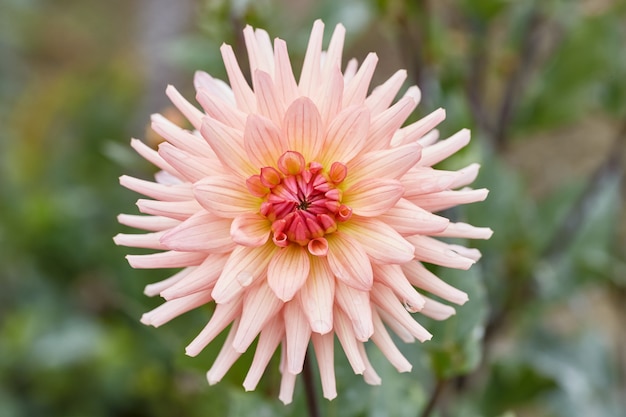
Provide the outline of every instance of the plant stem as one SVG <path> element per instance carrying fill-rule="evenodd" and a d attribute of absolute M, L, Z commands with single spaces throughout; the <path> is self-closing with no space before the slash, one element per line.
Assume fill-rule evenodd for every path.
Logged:
<path fill-rule="evenodd" d="M 303 367 L 303 376 L 305 392 L 307 402 L 308 416 L 311 417 L 320 417 L 319 409 L 316 395 L 315 384 L 313 380 L 313 374 L 311 364 L 309 357 L 309 352 L 307 352 L 304 362 Z"/>
<path fill-rule="evenodd" d="M 429 417 L 434 410 L 441 395 L 445 388 L 447 384 L 448 380 L 444 379 L 438 379 L 431 395 L 427 404 L 420 415 L 420 417 Z"/>

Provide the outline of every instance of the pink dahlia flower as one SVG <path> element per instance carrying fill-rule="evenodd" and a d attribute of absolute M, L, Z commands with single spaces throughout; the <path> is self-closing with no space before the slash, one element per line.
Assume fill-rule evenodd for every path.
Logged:
<path fill-rule="evenodd" d="M 294 77 L 284 40 L 276 39 L 273 44 L 265 31 L 246 27 L 244 33 L 252 77 L 252 87 L 246 82 L 230 46 L 224 45 L 221 50 L 230 85 L 199 71 L 194 78 L 200 109 L 189 103 L 171 85 L 165 92 L 195 129 L 184 130 L 159 115 L 152 116 L 152 128 L 165 139 L 156 152 L 136 139 L 130 144 L 138 153 L 159 168 L 155 183 L 122 175 L 120 184 L 150 198 L 137 200 L 138 209 L 146 215 L 119 215 L 120 223 L 150 232 L 143 234 L 118 234 L 114 240 L 119 245 L 156 249 L 162 252 L 126 257 L 133 268 L 183 268 L 167 280 L 146 286 L 146 295 L 159 295 L 167 301 L 142 317 L 143 323 L 157 327 L 196 307 L 214 302 L 214 311 L 204 330 L 185 348 L 188 355 L 195 356 L 229 325 L 227 339 L 207 376 L 210 385 L 219 381 L 244 351 L 258 338 L 253 360 L 243 385 L 246 390 L 254 390 L 274 352 L 280 345 L 282 379 L 279 398 L 289 404 L 310 342 L 317 358 L 324 396 L 330 400 L 336 396 L 333 354 L 335 335 L 355 372 L 372 385 L 381 382 L 368 360 L 364 343 L 370 339 L 401 373 L 412 368 L 393 342 L 388 329 L 406 342 L 430 340 L 431 334 L 416 321 L 411 312 L 442 320 L 455 313 L 453 308 L 423 294 L 428 293 L 459 305 L 467 301 L 467 294 L 448 285 L 424 267 L 422 262 L 466 270 L 481 257 L 479 251 L 440 241 L 436 237 L 489 238 L 492 230 L 453 222 L 432 212 L 485 199 L 488 190 L 461 188 L 474 181 L 479 168 L 476 163 L 458 171 L 440 171 L 431 167 L 466 145 L 471 135 L 466 129 L 441 142 L 433 128 L 446 117 L 441 108 L 409 126 L 401 127 L 421 99 L 417 87 L 410 87 L 401 99 L 392 104 L 407 75 L 402 69 L 368 95 L 369 84 L 377 62 L 376 54 L 369 54 L 359 67 L 354 59 L 341 72 L 344 27 L 337 25 L 327 51 L 322 51 L 323 23 L 317 20 L 313 27 L 299 82 Z"/>

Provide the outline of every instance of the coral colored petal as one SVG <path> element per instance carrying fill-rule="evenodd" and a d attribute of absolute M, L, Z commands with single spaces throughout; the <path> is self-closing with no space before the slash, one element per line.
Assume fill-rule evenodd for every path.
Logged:
<path fill-rule="evenodd" d="M 326 260 L 315 256 L 310 257 L 311 265 L 309 276 L 305 283 L 301 288 L 299 294 L 299 299 L 303 310 L 309 321 L 312 331 L 317 333 L 324 334 L 330 332 L 333 328 L 333 309 L 335 282 L 334 277 Z"/>
<path fill-rule="evenodd" d="M 338 305 L 349 318 L 352 323 L 355 336 L 358 341 L 367 341 L 371 336 L 374 330 L 372 322 L 370 304 L 370 292 L 357 290 L 341 283 L 337 281 L 335 291 L 335 299 Z"/>
<path fill-rule="evenodd" d="M 235 245 L 230 236 L 230 232 L 231 220 L 218 217 L 203 210 L 201 210 L 174 228 L 171 229 L 162 236 L 161 241 L 167 248 L 180 251 L 200 251 L 214 253 L 226 253 L 232 251 Z"/>
<path fill-rule="evenodd" d="M 363 151 L 366 152 L 388 148 L 391 140 L 394 134 L 406 120 L 417 106 L 417 100 L 410 94 L 415 92 L 416 86 L 414 90 L 409 89 L 408 94 L 391 107 L 383 112 L 372 118 L 369 134 Z"/>
<path fill-rule="evenodd" d="M 153 200 L 139 199 L 136 203 L 141 213 L 154 215 L 155 216 L 162 216 L 177 220 L 185 220 L 202 209 L 196 200 L 186 201 L 177 201 L 173 202 Z"/>
<path fill-rule="evenodd" d="M 310 258 L 306 249 L 297 245 L 292 244 L 279 250 L 272 258 L 268 267 L 268 285 L 273 290 L 277 297 L 283 301 L 288 301 L 292 299 L 305 282 L 309 275 L 310 267 Z"/>
<path fill-rule="evenodd" d="M 449 223 L 445 229 L 436 233 L 432 233 L 433 236 L 446 237 L 473 239 L 490 239 L 493 233 L 492 229 L 484 227 L 476 227 L 466 223 L 460 222 L 455 223 Z"/>
<path fill-rule="evenodd" d="M 243 301 L 242 299 L 236 299 L 228 303 L 217 304 L 210 320 L 202 330 L 190 343 L 186 348 L 186 353 L 188 356 L 195 357 L 212 341 L 232 322 L 240 315 Z"/>
<path fill-rule="evenodd" d="M 287 150 L 296 150 L 304 156 L 306 161 L 311 161 L 315 160 L 323 146 L 323 127 L 320 114 L 314 103 L 308 97 L 301 97 L 293 102 L 288 108 L 285 114 L 282 127 L 283 140 Z"/>
<path fill-rule="evenodd" d="M 275 166 L 278 159 L 283 154 L 285 150 L 281 141 L 281 134 L 277 125 L 269 119 L 255 114 L 250 114 L 245 124 L 244 139 L 244 148 L 249 159 L 253 164 L 259 167 Z"/>
<path fill-rule="evenodd" d="M 399 350 L 391 338 L 376 310 L 371 311 L 374 325 L 374 332 L 372 336 L 372 340 L 393 366 L 400 372 L 411 372 L 412 366 Z"/>
<path fill-rule="evenodd" d="M 181 112 L 193 126 L 195 129 L 199 130 L 202 123 L 202 118 L 204 117 L 204 113 L 199 110 L 186 100 L 172 85 L 168 85 L 166 89 L 166 94 L 172 102 Z"/>
<path fill-rule="evenodd" d="M 424 298 L 426 302 L 423 309 L 419 312 L 422 314 L 435 320 L 445 320 L 456 313 L 454 308 L 427 297 Z"/>
<path fill-rule="evenodd" d="M 237 246 L 232 252 L 223 269 L 213 290 L 212 295 L 216 302 L 228 302 L 260 279 L 265 277 L 268 264 L 278 249 L 271 241 L 262 247 L 255 247 Z"/>
<path fill-rule="evenodd" d="M 383 214 L 395 205 L 400 199 L 405 189 L 398 180 L 370 178 L 371 179 L 365 179 L 355 184 L 346 190 L 343 197 L 342 203 L 352 208 L 354 214 L 366 217 L 375 217 Z"/>
<path fill-rule="evenodd" d="M 404 236 L 419 234 L 434 234 L 442 232 L 451 224 L 447 218 L 433 214 L 404 199 L 400 199 L 397 204 L 382 215 L 377 218 L 390 226 L 400 234 Z"/>
<path fill-rule="evenodd" d="M 302 371 L 308 345 L 311 335 L 311 330 L 308 321 L 297 300 L 295 300 L 285 304 L 283 315 L 285 326 L 286 354 L 286 367 L 282 370 L 291 373 L 298 374 Z"/>
<path fill-rule="evenodd" d="M 224 81 L 215 78 L 203 71 L 196 71 L 194 74 L 194 86 L 197 91 L 204 90 L 210 94 L 231 105 L 235 105 L 235 101 L 234 94 L 230 86 Z"/>
<path fill-rule="evenodd" d="M 408 343 L 412 343 L 416 340 L 414 336 L 400 323 L 383 310 L 377 308 L 377 312 L 387 327 L 389 327 L 403 342 Z"/>
<path fill-rule="evenodd" d="M 241 110 L 245 112 L 251 113 L 255 111 L 255 101 L 254 94 L 247 82 L 237 62 L 235 55 L 231 46 L 224 44 L 220 49 L 223 59 L 226 71 L 234 94 L 237 107 Z"/>
<path fill-rule="evenodd" d="M 215 176 L 213 177 L 208 177 L 194 184 L 194 193 L 199 203 L 209 211 L 220 217 L 233 218 L 245 213 L 252 212 L 257 212 L 261 203 L 261 199 L 250 194 L 246 186 L 244 181 L 232 176 Z"/>
<path fill-rule="evenodd" d="M 207 143 L 200 138 L 189 131 L 181 128 L 158 113 L 151 115 L 151 128 L 175 147 L 185 152 L 194 156 L 207 157 L 215 157 L 215 155 Z"/>
<path fill-rule="evenodd" d="M 164 142 L 159 145 L 158 151 L 159 155 L 180 173 L 184 179 L 190 182 L 194 182 L 207 176 L 212 175 L 219 175 L 224 172 L 219 161 L 198 156 L 194 156 L 175 147 L 169 143 Z"/>
<path fill-rule="evenodd" d="M 192 268 L 187 268 L 192 270 L 175 283 L 160 292 L 160 295 L 167 300 L 178 298 L 200 291 L 207 290 L 211 290 L 215 284 L 228 258 L 228 255 L 218 254 L 214 254 L 208 256 L 199 266 Z"/>
<path fill-rule="evenodd" d="M 468 295 L 464 292 L 446 283 L 427 269 L 419 262 L 413 262 L 402 265 L 402 268 L 407 278 L 411 284 L 418 288 L 420 288 L 446 300 L 461 305 L 468 301 Z"/>
<path fill-rule="evenodd" d="M 143 324 L 158 327 L 187 312 L 211 301 L 210 291 L 202 291 L 185 297 L 165 302 L 158 307 L 147 313 L 143 314 L 141 321 Z"/>
<path fill-rule="evenodd" d="M 344 91 L 343 104 L 344 108 L 353 105 L 359 105 L 364 103 L 374 71 L 378 61 L 378 56 L 374 53 L 369 53 L 352 79 L 346 80 L 346 87 Z"/>
<path fill-rule="evenodd" d="M 312 340 L 318 365 L 324 398 L 331 400 L 337 396 L 335 376 L 334 365 L 334 338 L 332 334 L 321 335 L 317 333 L 312 333 Z"/>
<path fill-rule="evenodd" d="M 389 79 L 382 84 L 374 88 L 372 92 L 365 101 L 365 105 L 369 108 L 373 115 L 377 115 L 388 108 L 402 86 L 407 77 L 407 71 L 403 69 L 393 74 Z"/>
<path fill-rule="evenodd" d="M 360 353 L 365 365 L 365 369 L 363 373 L 364 380 L 367 384 L 376 386 L 381 384 L 381 379 L 374 369 L 369 361 L 365 347 L 364 343 L 359 343 L 359 349 Z"/>
<path fill-rule="evenodd" d="M 235 243 L 245 246 L 257 247 L 263 245 L 269 238 L 271 224 L 265 217 L 255 213 L 245 213 L 236 217 L 232 222 L 230 230 L 230 235 Z"/>
<path fill-rule="evenodd" d="M 330 268 L 337 278 L 347 285 L 360 290 L 370 290 L 373 280 L 373 275 L 369 258 L 361 245 L 356 240 L 349 236 L 340 232 L 335 232 L 327 238 L 329 249 L 327 257 Z"/>
<path fill-rule="evenodd" d="M 167 172 L 177 178 L 182 178 L 182 175 L 173 167 L 160 156 L 157 151 L 149 147 L 141 141 L 137 139 L 131 139 L 131 146 L 138 154 L 151 163 L 162 170 Z"/>
<path fill-rule="evenodd" d="M 416 167 L 405 174 L 400 180 L 405 188 L 404 198 L 412 198 L 426 194 L 440 192 L 449 189 L 454 182 L 456 173 L 449 171 L 436 170 L 429 167 Z"/>
<path fill-rule="evenodd" d="M 425 134 L 433 129 L 446 118 L 446 113 L 444 109 L 440 108 L 421 119 L 413 123 L 398 130 L 394 135 L 391 141 L 391 146 L 400 146 L 405 144 L 412 143 L 422 138 Z"/>
<path fill-rule="evenodd" d="M 284 336 L 285 331 L 283 319 L 280 315 L 276 315 L 263 329 L 260 334 L 252 363 L 244 381 L 243 386 L 246 391 L 251 391 L 255 389 L 266 368 L 274 353 L 278 347 Z"/>
<path fill-rule="evenodd" d="M 348 170 L 349 174 L 346 180 L 346 186 L 349 186 L 365 179 L 374 179 L 378 178 L 399 179 L 403 177 L 420 159 L 422 147 L 417 142 L 399 147 L 380 151 L 376 151 L 361 155 L 356 158 L 348 164 Z"/>
<path fill-rule="evenodd" d="M 195 270 L 198 267 L 188 267 L 181 270 L 175 274 L 161 281 L 155 283 L 149 284 L 144 288 L 144 294 L 151 297 L 155 296 L 174 285 Z"/>
<path fill-rule="evenodd" d="M 284 405 L 288 405 L 292 402 L 296 379 L 296 374 L 291 373 L 287 372 L 283 372 L 280 385 L 279 395 L 279 399 Z"/>
<path fill-rule="evenodd" d="M 358 155 L 364 145 L 364 138 L 369 128 L 370 118 L 369 111 L 363 106 L 352 106 L 345 109 L 336 116 L 330 124 L 327 131 L 321 156 L 321 164 L 328 166 L 336 161 L 346 163 Z"/>
<path fill-rule="evenodd" d="M 199 102 L 209 117 L 218 121 L 232 128 L 240 129 L 242 125 L 244 125 L 247 114 L 236 108 L 234 104 L 224 100 L 216 96 L 205 89 L 198 89 L 196 96 L 197 101 Z"/>
<path fill-rule="evenodd" d="M 284 303 L 276 297 L 268 286 L 263 283 L 256 287 L 247 290 L 244 300 L 243 310 L 240 321 L 240 325 L 233 343 L 234 349 L 239 352 L 245 352 L 254 339 L 265 325 L 270 320 L 279 312 Z"/>
<path fill-rule="evenodd" d="M 373 262 L 385 264 L 388 263 L 399 264 L 408 262 L 414 258 L 414 247 L 390 226 L 380 220 L 369 218 L 353 218 L 342 226 L 342 231 L 356 240 L 363 248 L 369 257 Z"/>

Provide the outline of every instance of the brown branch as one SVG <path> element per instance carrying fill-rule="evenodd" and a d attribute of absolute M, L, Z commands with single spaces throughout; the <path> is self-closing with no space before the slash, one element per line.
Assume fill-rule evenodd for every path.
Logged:
<path fill-rule="evenodd" d="M 420 417 L 429 417 L 435 409 L 436 406 L 439 400 L 447 385 L 449 380 L 445 379 L 438 379 L 431 395 L 428 402 L 425 407 L 421 412 Z"/>

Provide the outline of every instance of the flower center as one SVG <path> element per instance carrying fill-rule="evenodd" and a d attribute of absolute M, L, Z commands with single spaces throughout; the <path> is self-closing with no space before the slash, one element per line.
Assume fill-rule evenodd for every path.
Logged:
<path fill-rule="evenodd" d="M 277 161 L 277 169 L 273 167 L 261 167 L 260 174 L 251 176 L 246 182 L 248 189 L 254 195 L 265 199 L 260 208 L 260 213 L 272 222 L 272 239 L 277 246 L 285 247 L 291 242 L 307 247 L 312 254 L 322 257 L 327 252 L 328 244 L 324 236 L 335 231 L 337 227 L 337 222 L 346 222 L 351 216 L 352 212 L 351 208 L 341 203 L 342 192 L 338 187 L 347 175 L 347 167 L 341 163 L 335 161 L 327 171 L 317 162 L 306 163 L 303 155 L 294 151 L 287 151 Z"/>

